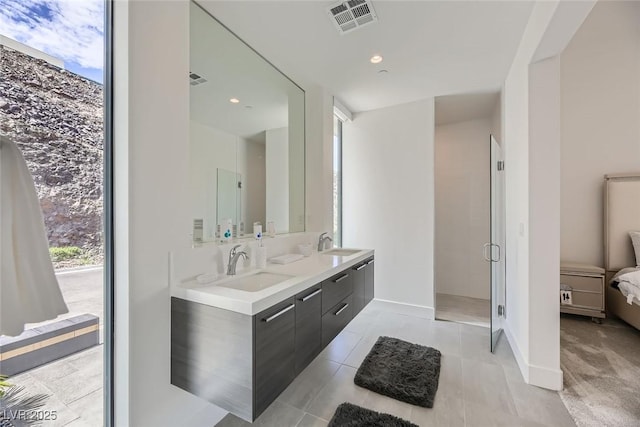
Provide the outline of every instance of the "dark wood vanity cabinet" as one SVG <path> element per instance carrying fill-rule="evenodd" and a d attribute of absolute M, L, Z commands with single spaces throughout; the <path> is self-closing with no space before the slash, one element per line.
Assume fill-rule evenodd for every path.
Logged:
<path fill-rule="evenodd" d="M 353 313 L 355 317 L 358 313 L 362 310 L 366 304 L 365 299 L 365 282 L 366 284 L 365 270 L 367 266 L 366 263 L 360 263 L 352 268 L 351 273 L 353 276 Z"/>
<path fill-rule="evenodd" d="M 322 317 L 322 347 L 327 346 L 354 317 L 353 302 L 353 295 L 348 296 L 326 312 Z"/>
<path fill-rule="evenodd" d="M 294 298 L 290 298 L 254 316 L 254 364 L 255 368 L 254 379 L 254 414 L 261 414 L 293 380 L 296 374 L 295 369 L 296 306 Z"/>
<path fill-rule="evenodd" d="M 353 293 L 353 271 L 349 268 L 322 282 L 322 313 L 324 314 L 345 298 Z"/>
<path fill-rule="evenodd" d="M 302 371 L 322 350 L 322 289 L 320 283 L 295 296 L 295 369 L 296 375 Z"/>
<path fill-rule="evenodd" d="M 373 297 L 373 257 L 331 277 L 253 316 L 172 297 L 171 383 L 225 409 L 248 421 L 254 421 L 314 358 L 329 344 Z"/>
<path fill-rule="evenodd" d="M 374 258 L 372 257 L 365 261 L 364 276 L 364 305 L 368 304 L 374 297 Z"/>

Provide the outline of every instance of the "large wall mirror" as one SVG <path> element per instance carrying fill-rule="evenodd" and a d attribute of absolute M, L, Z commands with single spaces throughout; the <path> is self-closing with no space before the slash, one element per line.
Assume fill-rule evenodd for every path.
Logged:
<path fill-rule="evenodd" d="M 273 222 L 276 233 L 304 232 L 305 222 L 304 184 L 305 166 L 304 91 L 233 34 L 197 4 L 191 2 L 190 25 L 190 155 L 192 215 L 194 222 L 194 240 L 219 241 L 225 236 L 217 236 L 218 225 L 232 221 L 235 237 L 252 236 L 253 223 L 261 223 L 265 231 L 267 222 Z"/>

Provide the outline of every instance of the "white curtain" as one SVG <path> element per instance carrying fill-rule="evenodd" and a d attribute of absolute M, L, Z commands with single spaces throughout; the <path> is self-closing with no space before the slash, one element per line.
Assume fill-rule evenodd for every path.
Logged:
<path fill-rule="evenodd" d="M 17 146 L 5 137 L 0 136 L 0 335 L 16 336 L 23 332 L 25 323 L 35 323 L 51 319 L 68 312 L 59 287 L 50 258 L 43 217 L 33 180 L 22 155 Z"/>

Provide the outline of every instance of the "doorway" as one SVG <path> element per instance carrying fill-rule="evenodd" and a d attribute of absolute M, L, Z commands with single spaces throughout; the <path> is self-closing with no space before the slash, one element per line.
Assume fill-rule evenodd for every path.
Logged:
<path fill-rule="evenodd" d="M 491 245 L 491 175 L 490 171 L 491 153 L 487 141 L 491 134 L 500 134 L 500 93 L 485 93 L 448 96 L 436 98 L 435 105 L 436 124 L 435 133 L 435 319 L 468 324 L 478 327 L 491 328 L 491 294 L 492 262 L 487 262 L 486 257 L 498 258 L 498 248 Z"/>

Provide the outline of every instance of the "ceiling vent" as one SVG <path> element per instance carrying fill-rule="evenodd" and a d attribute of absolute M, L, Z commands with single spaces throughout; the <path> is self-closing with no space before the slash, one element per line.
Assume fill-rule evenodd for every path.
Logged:
<path fill-rule="evenodd" d="M 350 0 L 335 4 L 327 8 L 330 18 L 338 30 L 341 35 L 378 21 L 374 8 L 370 0 Z"/>
<path fill-rule="evenodd" d="M 196 73 L 190 72 L 189 75 L 190 80 L 190 84 L 191 86 L 195 86 L 207 82 L 207 80 Z"/>

